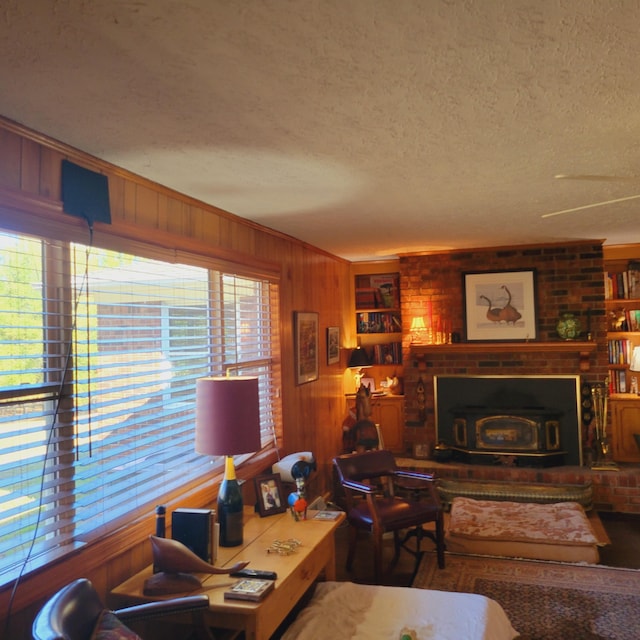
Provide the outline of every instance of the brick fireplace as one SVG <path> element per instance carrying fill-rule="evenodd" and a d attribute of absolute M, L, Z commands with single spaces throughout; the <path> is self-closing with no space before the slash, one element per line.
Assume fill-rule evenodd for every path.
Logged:
<path fill-rule="evenodd" d="M 603 274 L 603 255 L 601 242 L 595 241 L 561 245 L 530 246 L 484 249 L 405 256 L 400 258 L 400 278 L 403 331 L 403 348 L 405 403 L 405 450 L 410 453 L 414 443 L 437 443 L 434 384 L 434 376 L 539 376 L 560 375 L 579 376 L 581 382 L 600 383 L 608 376 Z M 510 270 L 533 269 L 536 275 L 535 297 L 536 301 L 537 341 L 518 343 L 464 343 L 464 298 L 463 275 L 470 272 Z M 438 318 L 462 339 L 460 343 L 448 345 L 421 346 L 411 345 L 411 318 L 424 315 L 427 302 L 432 310 L 434 321 Z M 556 333 L 556 325 L 561 314 L 570 311 L 581 319 L 593 339 L 587 344 L 561 342 Z M 425 387 L 424 408 L 419 405 L 416 390 L 419 381 Z M 580 352 L 586 344 L 588 352 Z"/>
<path fill-rule="evenodd" d="M 403 327 L 403 366 L 405 397 L 405 451 L 411 455 L 414 444 L 435 445 L 438 437 L 434 380 L 440 376 L 576 376 L 580 383 L 602 383 L 607 375 L 606 319 L 604 302 L 602 245 L 598 240 L 566 244 L 484 249 L 402 256 L 400 260 L 400 278 Z M 536 299 L 537 341 L 522 343 L 464 343 L 464 297 L 463 274 L 469 272 L 510 270 L 533 269 L 536 273 Z M 444 478 L 563 484 L 593 483 L 594 504 L 598 509 L 640 514 L 640 479 L 637 466 L 620 464 L 620 471 L 592 471 L 589 467 L 589 454 L 584 437 L 588 430 L 582 429 L 582 462 L 572 457 L 562 465 L 544 468 L 450 462 L 440 463 L 430 460 L 399 459 L 401 466 L 433 469 Z M 427 301 L 432 310 L 434 320 L 440 318 L 461 341 L 457 344 L 425 346 L 411 345 L 411 318 L 424 315 Z M 590 333 L 591 341 L 568 343 L 561 341 L 556 334 L 556 323 L 563 312 L 571 312 L 581 319 L 584 329 Z M 419 384 L 424 387 L 424 394 L 415 393 Z"/>

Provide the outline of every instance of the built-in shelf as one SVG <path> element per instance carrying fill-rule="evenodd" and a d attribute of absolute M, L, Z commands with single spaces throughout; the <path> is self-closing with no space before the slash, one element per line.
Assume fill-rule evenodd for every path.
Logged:
<path fill-rule="evenodd" d="M 580 371 L 588 371 L 590 367 L 590 355 L 597 349 L 597 344 L 592 341 L 532 341 L 528 342 L 469 342 L 446 344 L 412 344 L 410 350 L 413 357 L 420 359 L 429 354 L 450 353 L 513 353 L 550 352 L 573 353 L 578 354 Z"/>

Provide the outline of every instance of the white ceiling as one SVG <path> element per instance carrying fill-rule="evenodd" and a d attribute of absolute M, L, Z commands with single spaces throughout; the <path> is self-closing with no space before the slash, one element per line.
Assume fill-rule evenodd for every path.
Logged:
<path fill-rule="evenodd" d="M 608 244 L 640 242 L 640 2 L 636 0 L 109 0 L 3 0 L 0 10 L 0 114 L 169 187 L 352 260 L 390 257 L 405 252 L 585 239 L 605 239 Z M 545 218 L 541 215 L 634 196 L 639 197 Z M 557 174 L 602 177 L 598 179 L 556 179 Z"/>

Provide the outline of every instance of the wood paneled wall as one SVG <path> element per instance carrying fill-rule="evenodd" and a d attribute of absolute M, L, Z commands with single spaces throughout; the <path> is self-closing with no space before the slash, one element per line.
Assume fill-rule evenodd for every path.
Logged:
<path fill-rule="evenodd" d="M 339 326 L 344 340 L 350 340 L 351 327 L 342 324 L 349 319 L 349 263 L 300 241 L 262 227 L 148 181 L 0 117 L 0 227 L 20 228 L 20 217 L 27 211 L 39 220 L 40 230 L 63 223 L 80 232 L 85 223 L 71 219 L 61 212 L 61 162 L 63 158 L 108 175 L 112 222 L 108 229 L 95 222 L 95 234 L 107 233 L 185 251 L 205 249 L 210 255 L 248 265 L 279 270 L 281 278 L 281 321 L 283 426 L 283 454 L 304 450 L 314 451 L 320 468 L 313 488 L 319 492 L 327 491 L 331 480 L 330 460 L 341 447 L 341 426 L 344 410 L 343 377 L 348 349 L 342 351 L 341 363 L 328 366 L 326 362 L 326 326 Z M 121 534 L 91 545 L 22 579 L 13 601 L 10 638 L 30 638 L 30 622 L 37 608 L 47 595 L 74 578 L 84 576 L 91 578 L 105 598 L 111 588 L 150 562 L 150 552 L 147 537 L 153 530 L 153 513 L 145 522 L 126 523 Z M 293 311 L 315 311 L 319 313 L 320 376 L 318 381 L 299 386 L 294 383 Z M 191 488 L 188 494 L 173 497 L 173 504 L 188 507 L 211 506 L 216 488 L 212 486 Z M 9 605 L 11 584 L 0 586 L 0 629 Z M 273 455 L 258 461 L 244 472 L 247 478 L 274 462 Z"/>

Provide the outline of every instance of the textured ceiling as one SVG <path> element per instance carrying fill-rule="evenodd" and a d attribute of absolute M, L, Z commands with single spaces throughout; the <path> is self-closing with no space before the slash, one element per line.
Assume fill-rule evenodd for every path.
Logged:
<path fill-rule="evenodd" d="M 0 10 L 0 114 L 169 187 L 352 260 L 382 258 L 415 251 L 603 238 L 609 244 L 640 242 L 640 3 L 636 0 L 206 0 L 3 0 Z M 599 179 L 556 179 L 557 174 L 593 176 Z M 544 214 L 576 208 L 580 210 L 543 218 Z M 580 208 L 610 200 L 620 201 L 588 208 Z"/>

